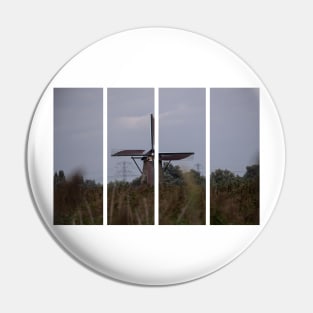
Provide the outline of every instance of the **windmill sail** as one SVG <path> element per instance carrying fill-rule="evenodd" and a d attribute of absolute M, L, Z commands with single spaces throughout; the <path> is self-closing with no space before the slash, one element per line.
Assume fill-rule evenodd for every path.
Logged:
<path fill-rule="evenodd" d="M 111 154 L 111 156 L 143 156 L 143 154 L 145 150 L 123 150 L 119 151 L 115 153 Z"/>
<path fill-rule="evenodd" d="M 151 149 L 154 150 L 154 118 L 153 114 L 150 115 L 151 119 Z"/>
<path fill-rule="evenodd" d="M 122 150 L 110 155 L 113 156 L 118 156 L 123 157 L 127 156 L 131 157 L 134 162 L 139 170 L 141 174 L 141 182 L 153 186 L 154 184 L 154 130 L 155 132 L 154 125 L 154 117 L 152 113 L 150 116 L 150 123 L 151 149 L 145 152 L 145 150 L 130 149 L 126 150 Z M 173 152 L 168 152 L 164 153 L 159 153 L 159 159 L 161 172 L 167 170 L 162 168 L 162 161 L 169 161 L 169 162 L 177 160 L 181 160 L 194 155 L 194 152 L 183 152 L 177 153 Z M 141 159 L 143 162 L 143 166 L 141 171 L 140 168 L 135 159 Z"/>
<path fill-rule="evenodd" d="M 192 152 L 183 152 L 181 153 L 159 153 L 159 160 L 162 161 L 180 160 L 184 159 L 191 156 L 195 154 Z"/>

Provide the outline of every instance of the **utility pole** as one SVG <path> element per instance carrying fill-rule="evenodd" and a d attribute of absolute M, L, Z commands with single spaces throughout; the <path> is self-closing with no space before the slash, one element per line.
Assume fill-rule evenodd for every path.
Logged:
<path fill-rule="evenodd" d="M 121 162 L 118 162 L 116 166 L 115 165 L 116 172 L 115 176 L 121 178 L 123 182 L 127 181 L 127 178 L 133 176 L 133 173 L 131 169 L 130 170 L 131 164 L 132 163 L 125 161 Z"/>
<path fill-rule="evenodd" d="M 126 174 L 127 176 L 126 169 L 126 163 L 127 162 L 123 161 L 122 166 L 122 173 L 123 181 L 126 181 Z"/>
<path fill-rule="evenodd" d="M 200 172 L 200 169 L 201 165 L 202 164 L 199 163 L 195 164 L 197 172 L 201 173 Z"/>

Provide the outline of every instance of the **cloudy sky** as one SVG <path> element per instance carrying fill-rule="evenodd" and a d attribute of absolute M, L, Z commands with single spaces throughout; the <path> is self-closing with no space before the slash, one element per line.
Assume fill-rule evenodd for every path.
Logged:
<path fill-rule="evenodd" d="M 102 183 L 103 163 L 103 93 L 101 88 L 55 88 L 54 93 L 54 171 L 63 170 L 68 175 L 77 170 L 82 170 L 85 177 Z M 212 88 L 210 92 L 210 148 L 211 172 L 218 168 L 233 170 L 240 175 L 244 174 L 246 166 L 258 162 L 259 156 L 259 90 L 251 88 Z M 194 157 L 174 162 L 186 169 L 195 168 L 199 163 L 201 174 L 205 174 L 206 164 L 205 147 L 206 143 L 205 132 L 205 113 L 206 109 L 205 88 L 159 88 L 159 148 L 160 152 L 195 152 Z M 108 180 L 121 179 L 123 174 L 123 164 L 125 160 L 128 179 L 133 179 L 140 174 L 129 157 L 110 157 L 111 153 L 124 149 L 150 149 L 150 114 L 154 112 L 154 90 L 150 88 L 108 88 Z"/>
<path fill-rule="evenodd" d="M 123 162 L 125 162 L 127 180 L 132 180 L 136 177 L 140 176 L 140 173 L 129 157 L 111 157 L 111 154 L 120 150 L 133 149 L 146 150 L 151 149 L 150 128 L 150 114 L 154 114 L 154 88 L 108 88 L 107 93 L 107 127 L 108 133 L 107 137 L 108 151 L 108 180 L 123 179 Z M 138 164 L 142 166 L 140 159 Z"/>
<path fill-rule="evenodd" d="M 74 171 L 81 170 L 85 178 L 94 179 L 98 182 L 102 182 L 103 178 L 103 92 L 101 88 L 56 88 L 54 91 L 54 171 L 64 170 L 66 175 L 71 175 Z"/>
<path fill-rule="evenodd" d="M 123 162 L 127 162 L 126 167 L 128 179 L 132 179 L 140 175 L 133 162 L 129 157 L 111 157 L 112 153 L 125 149 L 140 149 L 147 150 L 151 148 L 150 131 L 150 114 L 154 112 L 154 90 L 150 88 L 108 88 L 108 180 L 122 179 L 123 167 Z M 159 152 L 194 152 L 195 156 L 189 159 L 182 161 L 175 161 L 175 164 L 180 165 L 187 169 L 195 168 L 197 163 L 200 164 L 200 169 L 203 174 L 205 173 L 205 89 L 173 89 L 161 88 L 159 95 Z M 138 163 L 142 166 L 141 161 Z"/>
<path fill-rule="evenodd" d="M 206 127 L 206 100 L 205 98 L 206 92 L 204 88 L 160 88 L 159 97 L 159 152 L 194 152 L 194 156 L 180 161 L 173 162 L 174 165 L 179 165 L 187 170 L 192 168 L 196 169 L 197 164 L 202 175 L 205 175 L 206 167 L 206 155 L 205 157 L 206 141 L 205 135 Z"/>
<path fill-rule="evenodd" d="M 224 169 L 228 169 L 239 175 L 244 175 L 246 166 L 257 163 L 259 159 L 259 89 L 255 88 L 212 88 L 210 92 L 210 135 L 211 139 L 210 146 L 210 154 L 211 172 L 218 168 Z"/>

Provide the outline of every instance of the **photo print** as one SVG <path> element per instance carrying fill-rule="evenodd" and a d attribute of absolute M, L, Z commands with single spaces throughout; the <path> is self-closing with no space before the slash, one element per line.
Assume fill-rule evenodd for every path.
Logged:
<path fill-rule="evenodd" d="M 102 88 L 55 88 L 53 104 L 54 112 L 53 122 L 54 128 L 54 187 L 53 191 L 54 199 L 54 225 L 73 225 L 77 224 L 82 225 L 88 224 L 95 225 L 103 224 L 103 92 Z"/>
<path fill-rule="evenodd" d="M 259 93 L 259 88 L 211 88 L 210 93 L 210 205 L 210 225 L 258 225 L 260 218 L 260 192 L 259 188 L 260 184 L 260 158 L 259 154 L 260 144 L 259 136 L 260 132 Z"/>
<path fill-rule="evenodd" d="M 154 225 L 154 88 L 108 88 L 107 93 L 107 142 L 108 148 L 107 175 L 107 207 L 108 225 Z"/>
<path fill-rule="evenodd" d="M 260 217 L 259 138 L 259 88 L 210 88 L 210 125 L 206 125 L 206 88 L 107 88 L 107 207 L 103 208 L 103 90 L 99 88 L 54 88 L 54 225 L 103 224 L 103 209 L 107 210 L 107 225 L 206 225 L 258 225 Z M 210 127 L 210 207 L 208 211 L 210 222 L 206 221 L 206 127 Z M 155 120 L 155 92 L 158 92 L 158 114 Z M 158 142 L 155 142 L 155 125 L 158 125 Z M 155 155 L 155 144 L 159 152 Z"/>
<path fill-rule="evenodd" d="M 159 91 L 159 225 L 204 225 L 206 221 L 206 109 L 206 92 L 205 88 L 160 88 Z"/>

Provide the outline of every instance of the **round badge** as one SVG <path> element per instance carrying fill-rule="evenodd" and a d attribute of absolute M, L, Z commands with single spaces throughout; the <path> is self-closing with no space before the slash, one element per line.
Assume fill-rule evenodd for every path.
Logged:
<path fill-rule="evenodd" d="M 278 199 L 284 176 L 285 152 L 283 133 L 278 113 L 268 92 L 256 74 L 235 54 L 216 42 L 191 32 L 165 28 L 145 28 L 124 32 L 108 37 L 92 45 L 75 56 L 57 73 L 44 92 L 35 111 L 29 133 L 27 152 L 28 179 L 37 208 L 46 226 L 58 243 L 72 256 L 91 269 L 105 276 L 134 284 L 163 285 L 185 282 L 210 274 L 230 262 L 249 246 L 267 223 Z"/>

